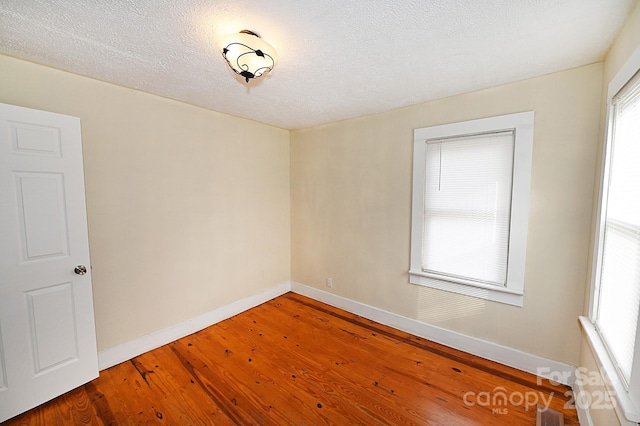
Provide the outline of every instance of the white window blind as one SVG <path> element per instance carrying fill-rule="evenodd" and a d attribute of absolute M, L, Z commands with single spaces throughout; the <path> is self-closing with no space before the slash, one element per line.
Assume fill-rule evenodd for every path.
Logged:
<path fill-rule="evenodd" d="M 427 273 L 441 275 L 442 279 L 453 278 L 506 287 L 513 167 L 514 131 L 504 131 L 426 141 L 426 156 L 423 239 L 422 244 L 422 270 Z"/>
<path fill-rule="evenodd" d="M 637 74 L 612 100 L 613 113 L 609 160 L 609 171 L 606 198 L 603 202 L 602 212 L 604 216 L 604 235 L 598 291 L 598 302 L 595 324 L 627 385 L 630 381 L 634 354 L 640 299 L 640 74 Z"/>

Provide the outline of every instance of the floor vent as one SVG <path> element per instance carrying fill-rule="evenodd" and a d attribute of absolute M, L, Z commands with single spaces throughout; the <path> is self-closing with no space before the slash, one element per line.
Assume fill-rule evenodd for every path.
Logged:
<path fill-rule="evenodd" d="M 536 422 L 536 426 L 564 426 L 564 418 L 563 414 L 559 412 L 543 406 L 539 404 L 537 410 Z"/>

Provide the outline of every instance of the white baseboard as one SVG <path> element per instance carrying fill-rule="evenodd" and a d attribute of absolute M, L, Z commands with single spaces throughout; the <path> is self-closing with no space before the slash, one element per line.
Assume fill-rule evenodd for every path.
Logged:
<path fill-rule="evenodd" d="M 111 348 L 103 350 L 98 353 L 98 361 L 99 369 L 103 370 L 133 358 L 139 355 L 201 330 L 214 324 L 252 308 L 290 291 L 290 282 L 286 282 L 277 286 L 252 296 L 231 303 L 204 314 L 169 327 L 146 335 Z"/>
<path fill-rule="evenodd" d="M 345 310 L 363 317 L 456 349 L 530 373 L 540 376 L 549 378 L 572 387 L 574 380 L 574 367 L 568 364 L 548 359 L 473 337 L 468 336 L 396 314 L 311 287 L 295 282 L 291 282 L 291 291 Z"/>
<path fill-rule="evenodd" d="M 574 384 L 574 366 L 551 360 L 480 339 L 455 332 L 409 318 L 295 282 L 286 282 L 258 294 L 242 299 L 199 316 L 108 349 L 103 350 L 98 353 L 99 370 L 103 370 L 198 331 L 252 308 L 290 291 L 306 296 L 380 323 L 468 353 L 534 374 L 553 379 L 569 386 Z M 550 378 L 546 372 L 553 374 Z"/>

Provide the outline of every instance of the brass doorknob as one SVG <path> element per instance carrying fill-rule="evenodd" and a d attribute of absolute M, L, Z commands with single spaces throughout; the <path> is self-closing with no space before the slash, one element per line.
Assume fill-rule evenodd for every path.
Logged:
<path fill-rule="evenodd" d="M 75 267 L 74 272 L 79 275 L 85 275 L 87 271 L 87 268 L 83 265 L 79 265 Z"/>

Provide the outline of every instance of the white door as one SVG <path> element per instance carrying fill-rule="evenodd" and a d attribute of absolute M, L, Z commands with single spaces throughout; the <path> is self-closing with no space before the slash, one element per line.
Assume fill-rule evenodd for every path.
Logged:
<path fill-rule="evenodd" d="M 80 124 L 78 118 L 3 104 L 0 104 L 0 422 L 23 412 L 98 377 L 97 357 L 85 201 Z"/>

